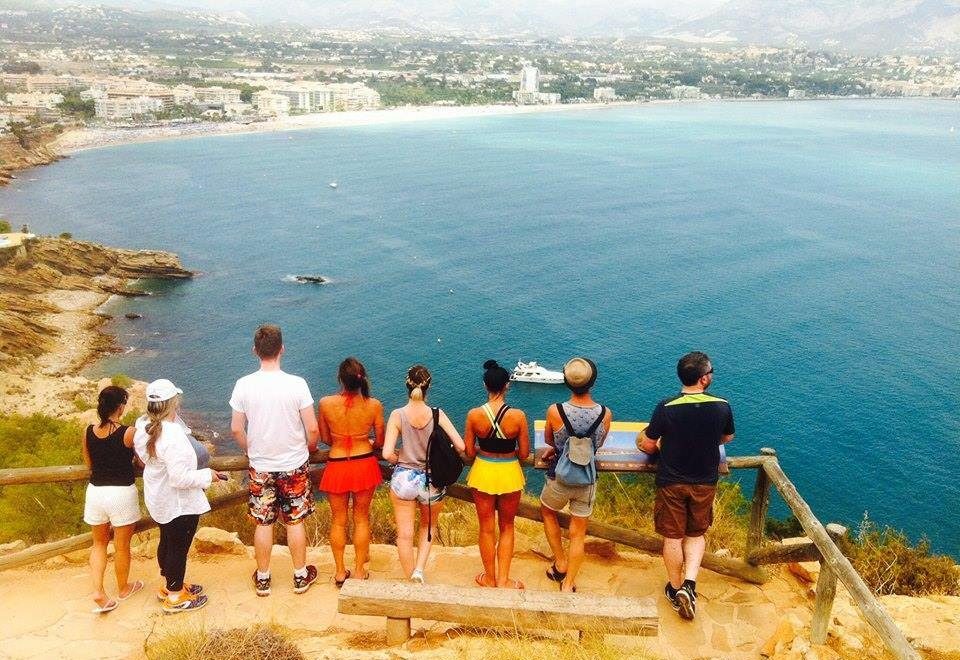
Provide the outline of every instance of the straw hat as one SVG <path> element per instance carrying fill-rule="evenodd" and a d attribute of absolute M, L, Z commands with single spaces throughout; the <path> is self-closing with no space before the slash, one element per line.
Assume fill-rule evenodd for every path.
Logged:
<path fill-rule="evenodd" d="M 592 387 L 597 377 L 597 367 L 593 361 L 582 357 L 576 357 L 569 360 L 564 366 L 563 371 L 565 384 L 572 389 L 579 389 Z"/>

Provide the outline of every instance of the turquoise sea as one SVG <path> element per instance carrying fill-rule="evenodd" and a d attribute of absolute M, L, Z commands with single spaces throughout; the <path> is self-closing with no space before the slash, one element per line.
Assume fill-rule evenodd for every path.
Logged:
<path fill-rule="evenodd" d="M 362 358 L 372 375 L 374 392 L 390 408 L 403 402 L 405 368 L 422 361 L 435 372 L 432 399 L 458 420 L 482 399 L 481 363 L 536 359 L 555 368 L 575 353 L 591 356 L 600 366 L 597 394 L 620 419 L 646 420 L 657 400 L 677 391 L 674 363 L 688 349 L 705 349 L 715 360 L 714 392 L 731 400 L 738 428 L 731 454 L 751 454 L 763 445 L 777 448 L 783 465 L 822 520 L 857 524 L 863 515 L 931 538 L 937 550 L 960 554 L 960 102 L 873 100 L 789 103 L 712 103 L 564 112 L 163 142 L 90 151 L 26 174 L 0 193 L 0 213 L 18 225 L 123 246 L 174 250 L 200 275 L 191 282 L 145 284 L 156 296 L 113 304 L 113 313 L 137 311 L 145 318 L 111 324 L 120 344 L 133 350 L 96 365 L 97 373 L 172 378 L 186 390 L 186 405 L 220 424 L 228 418 L 227 401 L 234 379 L 256 368 L 249 347 L 256 324 L 275 321 L 285 328 L 287 370 L 306 376 L 316 396 L 334 390 L 336 365 L 348 354 Z M 535 419 L 565 391 L 555 387 L 516 385 L 510 399 Z M 292 284 L 291 274 L 321 274 L 334 280 L 327 286 Z M 753 472 L 739 473 L 749 489 Z"/>

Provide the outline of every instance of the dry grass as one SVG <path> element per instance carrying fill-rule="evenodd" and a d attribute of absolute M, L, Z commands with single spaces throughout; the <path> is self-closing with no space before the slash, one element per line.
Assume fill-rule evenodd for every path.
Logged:
<path fill-rule="evenodd" d="M 654 486 L 652 476 L 609 473 L 603 473 L 599 478 L 593 519 L 646 533 L 655 534 L 653 523 Z M 743 556 L 749 522 L 747 501 L 744 497 L 738 483 L 721 480 L 719 484 L 714 509 L 714 522 L 707 536 L 708 550 L 713 551 L 723 548 L 729 549 L 734 556 Z"/>
<path fill-rule="evenodd" d="M 610 642 L 601 632 L 584 635 L 581 640 L 576 633 L 558 633 L 551 636 L 529 633 L 514 629 L 455 628 L 447 632 L 447 636 L 457 635 L 467 657 L 479 660 L 528 660 L 532 658 L 548 658 L 552 660 L 619 660 L 628 658 L 638 660 L 654 658 L 634 643 L 627 647 L 622 647 Z"/>
<path fill-rule="evenodd" d="M 289 630 L 274 624 L 257 624 L 248 628 L 220 629 L 187 628 L 168 634 L 155 641 L 150 635 L 145 642 L 144 650 L 148 660 L 307 660 L 291 640 Z"/>

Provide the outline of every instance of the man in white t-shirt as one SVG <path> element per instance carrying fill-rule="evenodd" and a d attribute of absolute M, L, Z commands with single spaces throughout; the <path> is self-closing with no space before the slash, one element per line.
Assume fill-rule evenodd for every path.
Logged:
<path fill-rule="evenodd" d="M 319 430 L 308 385 L 303 378 L 282 372 L 279 362 L 284 351 L 280 327 L 273 325 L 262 325 L 254 334 L 254 354 L 260 359 L 260 370 L 238 379 L 229 402 L 232 409 L 231 431 L 238 445 L 246 451 L 249 461 L 249 512 L 256 522 L 254 541 L 257 569 L 252 576 L 257 596 L 269 596 L 271 587 L 270 562 L 273 543 L 273 525 L 279 518 L 286 526 L 288 545 L 294 565 L 294 593 L 304 593 L 317 578 L 317 567 L 306 564 L 306 533 L 301 522 L 313 512 L 313 497 L 309 474 L 309 453 L 317 448 Z"/>

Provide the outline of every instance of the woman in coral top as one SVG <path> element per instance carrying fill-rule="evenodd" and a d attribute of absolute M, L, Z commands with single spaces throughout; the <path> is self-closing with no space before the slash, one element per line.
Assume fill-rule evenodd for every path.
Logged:
<path fill-rule="evenodd" d="M 318 488 L 327 494 L 332 514 L 330 542 L 336 566 L 335 583 L 339 588 L 349 578 L 367 579 L 369 574 L 365 567 L 368 560 L 370 537 L 370 506 L 376 487 L 383 481 L 375 450 L 383 446 L 384 438 L 383 408 L 380 401 L 370 397 L 369 381 L 363 364 L 355 358 L 349 357 L 340 364 L 338 375 L 341 391 L 321 399 L 318 405 L 318 423 L 321 441 L 331 447 L 328 460 Z M 345 568 L 344 553 L 347 540 L 348 511 L 351 498 L 353 503 L 354 530 L 353 539 L 355 552 L 354 573 Z"/>

